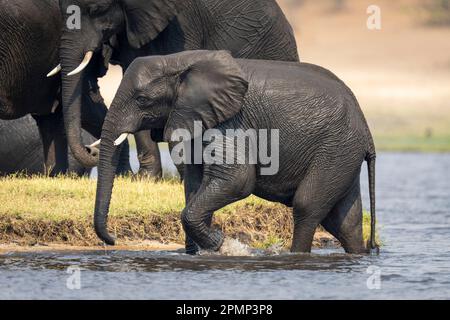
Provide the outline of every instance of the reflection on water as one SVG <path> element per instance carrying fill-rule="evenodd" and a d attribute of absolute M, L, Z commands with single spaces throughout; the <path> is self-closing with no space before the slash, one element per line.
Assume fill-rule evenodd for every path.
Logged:
<path fill-rule="evenodd" d="M 276 255 L 254 250 L 250 256 L 240 257 L 229 257 L 213 255 L 188 256 L 179 252 L 131 252 L 127 251 L 99 252 L 64 252 L 21 254 L 12 254 L 0 257 L 0 298 L 93 299 L 251 299 L 348 299 L 431 298 L 439 299 L 450 298 L 450 197 L 450 154 L 404 154 L 386 153 L 379 156 L 377 166 L 377 205 L 381 237 L 384 244 L 380 256 L 366 256 L 344 255 L 340 249 L 315 250 L 312 255 L 303 255 L 284 253 Z M 80 268 L 81 290 L 69 290 L 66 284 L 71 274 L 66 272 L 70 266 Z M 363 173 L 362 182 L 364 207 L 368 207 L 367 178 Z M 380 286 L 373 286 L 379 274 Z"/>

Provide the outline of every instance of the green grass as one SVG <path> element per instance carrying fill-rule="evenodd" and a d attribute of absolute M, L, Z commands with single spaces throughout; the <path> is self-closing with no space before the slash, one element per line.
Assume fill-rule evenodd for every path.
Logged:
<path fill-rule="evenodd" d="M 439 104 L 433 107 L 421 106 L 379 106 L 373 105 L 364 109 L 364 113 L 367 119 L 378 151 L 407 151 L 430 152 L 450 152 L 450 112 L 446 104 Z"/>
<path fill-rule="evenodd" d="M 254 247 L 258 249 L 267 249 L 276 246 L 283 246 L 287 245 L 285 244 L 283 239 L 275 235 L 269 235 L 265 241 L 262 241 L 254 244 Z"/>
<path fill-rule="evenodd" d="M 93 214 L 95 197 L 96 181 L 88 178 L 63 177 L 57 178 L 36 177 L 32 178 L 13 176 L 0 179 L 1 188 L 0 193 L 0 215 L 19 216 L 24 217 L 33 216 L 56 221 L 64 219 L 83 219 L 87 216 Z M 131 215 L 135 216 L 153 214 L 163 215 L 175 212 L 181 212 L 184 207 L 184 197 L 183 186 L 177 180 L 159 182 L 145 181 L 133 181 L 128 177 L 118 177 L 115 181 L 110 210 L 111 216 L 123 217 Z M 230 205 L 217 212 L 220 214 L 234 211 L 239 207 L 247 205 L 257 206 L 261 205 L 273 207 L 277 205 L 252 196 L 244 200 Z"/>
<path fill-rule="evenodd" d="M 374 139 L 376 147 L 378 151 L 416 152 L 450 152 L 450 136 L 437 136 L 429 137 L 409 135 L 402 136 L 400 135 L 393 135 L 389 136 L 385 135 L 375 135 Z"/>

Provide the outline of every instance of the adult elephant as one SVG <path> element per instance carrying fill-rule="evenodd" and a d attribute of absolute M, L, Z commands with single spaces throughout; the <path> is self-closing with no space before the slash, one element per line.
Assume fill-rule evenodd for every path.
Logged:
<path fill-rule="evenodd" d="M 118 64 L 125 70 L 136 57 L 151 55 L 164 55 L 188 50 L 205 49 L 227 49 L 234 57 L 273 60 L 292 61 L 299 61 L 293 30 L 275 0 L 95 0 L 60 0 L 61 9 L 71 28 L 65 28 L 62 36 L 60 53 L 61 57 L 63 88 L 62 94 L 69 144 L 76 158 L 82 163 L 89 166 L 97 163 L 98 159 L 86 151 L 79 139 L 80 128 L 78 118 L 83 105 L 84 88 L 82 84 L 86 73 L 85 69 L 95 57 L 105 52 L 105 43 L 111 48 L 110 61 L 105 61 L 104 66 L 110 62 Z M 159 151 L 155 140 L 160 141 L 160 133 L 153 131 L 153 141 L 148 130 L 135 134 L 141 167 L 140 173 L 157 177 L 161 177 L 161 167 Z M 76 28 L 77 12 L 81 12 L 80 28 Z"/>
<path fill-rule="evenodd" d="M 45 164 L 42 141 L 40 138 L 39 131 L 35 121 L 31 116 L 26 116 L 16 120 L 0 120 L 0 176 L 2 176 L 19 173 L 28 175 L 39 174 L 45 174 Z M 77 162 L 69 152 L 68 163 L 68 173 L 80 176 L 89 175 L 91 170 L 83 167 Z M 84 131 L 82 135 L 84 144 L 91 144 L 96 140 Z"/>
<path fill-rule="evenodd" d="M 19 119 L 29 114 L 36 120 L 42 141 L 46 171 L 53 175 L 66 172 L 69 166 L 67 142 L 61 104 L 61 76 L 47 77 L 48 71 L 58 65 L 59 59 L 59 44 L 63 22 L 57 0 L 0 0 L 0 119 L 7 120 Z M 85 106 L 76 119 L 78 125 L 86 130 L 95 137 L 100 137 L 102 126 L 107 109 L 100 94 L 97 79 L 106 69 L 99 65 L 104 59 L 93 61 L 92 67 L 86 70 L 86 80 L 84 84 L 85 93 L 82 99 Z M 127 150 L 123 152 L 121 170 L 126 171 L 129 167 Z M 98 153 L 95 147 L 87 148 L 83 146 L 85 151 L 94 154 Z M 81 132 L 77 139 L 81 139 Z"/>

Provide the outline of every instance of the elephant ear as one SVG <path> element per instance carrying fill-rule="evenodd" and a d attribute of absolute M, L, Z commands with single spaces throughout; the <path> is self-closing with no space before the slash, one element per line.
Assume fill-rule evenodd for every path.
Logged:
<path fill-rule="evenodd" d="M 170 114 L 165 129 L 164 136 L 164 140 L 168 142 L 172 136 L 173 131 L 177 129 L 187 129 L 193 139 L 200 133 L 194 131 L 194 121 L 200 121 L 203 130 L 212 128 L 236 115 L 241 109 L 246 94 L 248 90 L 248 83 L 244 78 L 243 72 L 239 66 L 229 53 L 224 51 L 216 51 L 203 54 L 198 51 L 193 53 L 198 55 L 194 63 L 190 64 L 180 75 L 177 97 L 174 108 Z"/>
<path fill-rule="evenodd" d="M 173 18 L 177 15 L 181 8 L 183 0 L 121 0 L 125 16 L 128 41 L 132 47 L 138 49 L 155 39 L 168 25 Z"/>

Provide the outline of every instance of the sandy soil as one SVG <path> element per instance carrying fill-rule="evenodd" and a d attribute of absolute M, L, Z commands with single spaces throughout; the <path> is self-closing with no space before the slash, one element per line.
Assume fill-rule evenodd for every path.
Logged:
<path fill-rule="evenodd" d="M 15 253 L 26 253 L 49 252 L 63 252 L 86 251 L 175 251 L 184 252 L 184 245 L 173 243 L 164 243 L 157 241 L 133 241 L 131 242 L 122 242 L 117 245 L 113 246 L 75 246 L 64 244 L 51 243 L 49 244 L 39 244 L 31 246 L 26 246 L 14 243 L 0 244 L 0 255 Z M 313 248 L 334 247 L 340 246 L 336 239 L 326 232 L 317 231 L 313 243 Z"/>
<path fill-rule="evenodd" d="M 380 99 L 401 98 L 408 102 L 419 103 L 416 99 L 427 101 L 450 96 L 450 40 L 450 28 L 435 28 L 425 25 L 420 10 L 423 0 L 404 0 L 396 1 L 380 0 L 375 3 L 381 8 L 381 30 L 369 30 L 366 23 L 369 16 L 365 10 L 375 2 L 369 0 L 345 0 L 346 6 L 341 10 L 333 10 L 332 1 L 312 1 L 278 0 L 294 28 L 303 61 L 319 64 L 331 69 L 351 85 L 351 86 L 363 100 L 376 97 Z"/>
<path fill-rule="evenodd" d="M 118 241 L 118 244 L 114 246 L 78 246 L 59 243 L 41 243 L 34 245 L 27 245 L 16 243 L 0 243 L 0 255 L 15 253 L 51 252 L 72 251 L 142 251 L 177 251 L 184 252 L 184 245 L 173 242 L 165 243 L 158 241 L 143 240 L 145 241 Z M 337 240 L 327 232 L 318 230 L 314 237 L 313 244 L 313 248 L 336 247 L 340 246 Z"/>
<path fill-rule="evenodd" d="M 28 252 L 46 252 L 69 251 L 115 251 L 119 250 L 134 251 L 148 251 L 171 250 L 182 250 L 184 246 L 174 243 L 164 243 L 156 241 L 138 241 L 134 242 L 125 242 L 113 247 L 107 246 L 73 246 L 62 244 L 43 244 L 32 246 L 24 246 L 12 243 L 8 244 L 0 244 L 0 254 Z"/>
<path fill-rule="evenodd" d="M 375 3 L 381 8 L 381 30 L 369 30 L 366 23 L 368 16 L 366 9 L 375 2 L 369 0 L 344 0 L 345 5 L 342 10 L 335 10 L 333 6 L 334 1 L 312 1 L 278 0 L 294 28 L 303 61 L 321 65 L 333 71 L 347 83 L 355 93 L 367 117 L 375 136 L 393 138 L 400 136 L 411 136 L 420 137 L 431 134 L 438 136 L 450 136 L 450 54 L 450 27 L 431 27 L 425 23 L 423 7 L 427 0 L 402 0 L 396 1 L 380 0 Z"/>

